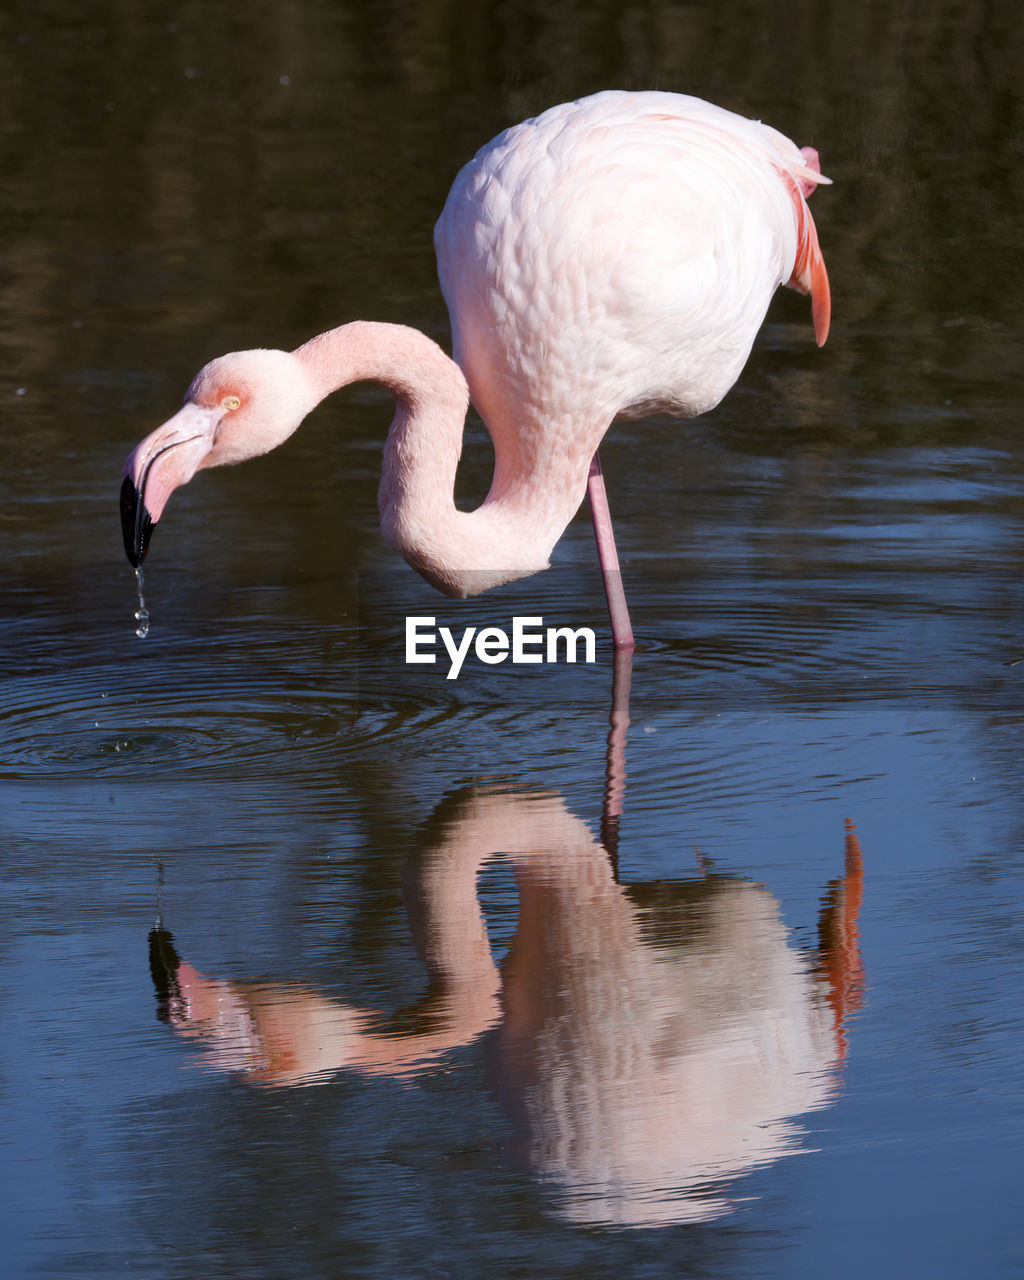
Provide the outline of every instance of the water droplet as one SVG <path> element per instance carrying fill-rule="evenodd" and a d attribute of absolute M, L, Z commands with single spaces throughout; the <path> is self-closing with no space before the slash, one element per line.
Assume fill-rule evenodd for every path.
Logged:
<path fill-rule="evenodd" d="M 143 575 L 141 567 L 137 567 L 135 571 L 138 585 L 138 607 L 133 615 L 136 621 L 136 635 L 140 638 L 145 638 L 149 631 L 149 612 L 146 607 L 143 595 Z"/>

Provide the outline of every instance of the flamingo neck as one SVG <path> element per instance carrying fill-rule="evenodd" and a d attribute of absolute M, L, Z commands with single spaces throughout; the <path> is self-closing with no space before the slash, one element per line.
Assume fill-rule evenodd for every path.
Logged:
<path fill-rule="evenodd" d="M 319 400 L 341 387 L 360 380 L 378 381 L 390 391 L 397 405 L 385 444 L 378 499 L 383 537 L 426 579 L 449 596 L 466 597 L 546 568 L 552 550 L 581 501 L 586 483 L 586 469 L 567 484 L 530 466 L 510 432 L 491 433 L 495 449 L 495 475 L 487 498 L 474 512 L 459 511 L 454 502 L 454 487 L 470 393 L 463 372 L 429 337 L 407 326 L 355 321 L 320 335 L 295 351 Z"/>

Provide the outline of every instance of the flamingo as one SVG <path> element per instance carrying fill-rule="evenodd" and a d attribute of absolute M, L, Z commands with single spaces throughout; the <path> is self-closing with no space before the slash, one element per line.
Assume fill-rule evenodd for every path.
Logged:
<path fill-rule="evenodd" d="M 466 597 L 548 568 L 551 552 L 588 493 L 617 649 L 634 647 L 597 450 L 612 420 L 660 411 L 688 418 L 713 408 L 736 382 L 777 287 L 785 284 L 810 295 L 817 345 L 825 343 L 830 319 L 829 283 L 807 197 L 824 178 L 815 149 L 801 148 L 771 127 L 690 96 L 661 92 L 606 91 L 550 109 L 498 135 L 459 172 L 434 231 L 439 277 L 451 319 L 454 360 L 422 332 L 400 325 L 356 321 L 324 332 L 290 353 L 261 349 L 226 354 L 208 363 L 190 384 L 182 409 L 136 446 L 125 464 L 120 514 L 128 560 L 138 568 L 170 494 L 200 470 L 265 454 L 285 441 L 328 393 L 359 380 L 377 380 L 397 402 L 384 449 L 378 500 L 383 539 L 428 581 L 450 597 Z M 490 491 L 477 510 L 456 509 L 453 489 L 470 398 L 490 431 L 495 459 Z"/>

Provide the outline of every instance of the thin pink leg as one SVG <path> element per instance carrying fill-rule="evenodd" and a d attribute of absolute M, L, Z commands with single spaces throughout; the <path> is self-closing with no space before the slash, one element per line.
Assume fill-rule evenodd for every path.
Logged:
<path fill-rule="evenodd" d="M 622 581 L 605 487 L 598 454 L 594 454 L 590 467 L 587 490 L 599 560 L 601 566 L 611 622 L 613 641 L 616 649 L 634 649 L 634 639 Z"/>

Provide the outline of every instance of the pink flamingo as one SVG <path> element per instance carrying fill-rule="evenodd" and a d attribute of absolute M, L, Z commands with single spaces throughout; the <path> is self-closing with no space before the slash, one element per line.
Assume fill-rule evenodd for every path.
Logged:
<path fill-rule="evenodd" d="M 190 386 L 182 409 L 138 445 L 127 460 L 121 494 L 122 524 L 128 560 L 138 567 L 171 492 L 199 470 L 264 454 L 283 442 L 328 393 L 359 380 L 379 381 L 395 396 L 396 410 L 384 448 L 379 500 L 382 535 L 422 576 L 447 595 L 464 597 L 539 571 L 588 492 L 617 647 L 634 645 L 596 450 L 613 419 L 662 411 L 692 417 L 715 406 L 738 378 L 777 286 L 811 293 L 816 342 L 825 342 L 831 313 L 828 279 L 806 197 L 823 178 L 814 148 L 799 149 L 778 131 L 692 97 L 667 93 L 607 91 L 545 112 L 499 135 L 459 172 L 434 231 L 439 274 L 453 329 L 454 362 L 426 335 L 403 326 L 355 321 L 321 334 L 291 353 L 260 349 L 225 355 L 205 365 Z M 494 440 L 495 468 L 488 496 L 472 513 L 455 508 L 453 490 L 470 396 Z"/>

